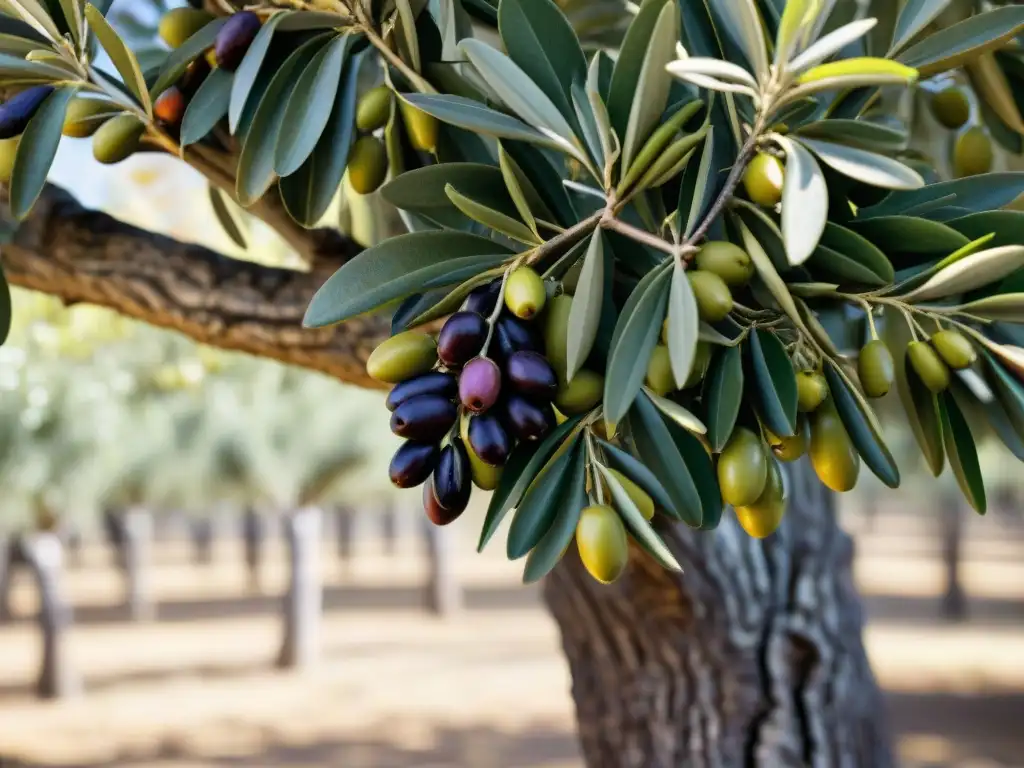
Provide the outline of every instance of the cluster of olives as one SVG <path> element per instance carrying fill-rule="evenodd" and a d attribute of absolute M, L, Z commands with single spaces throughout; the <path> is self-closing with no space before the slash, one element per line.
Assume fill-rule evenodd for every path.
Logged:
<path fill-rule="evenodd" d="M 538 319 L 548 300 L 542 278 L 530 267 L 520 267 L 501 280 L 476 289 L 468 296 L 461 309 L 447 319 L 436 338 L 419 331 L 407 331 L 391 337 L 376 348 L 367 362 L 368 375 L 380 381 L 395 384 L 387 399 L 393 433 L 407 440 L 393 456 L 389 471 L 392 482 L 402 489 L 424 484 L 423 502 L 427 516 L 441 526 L 454 520 L 466 509 L 473 483 L 485 490 L 494 489 L 516 441 L 535 441 L 544 437 L 557 424 L 553 401 L 559 389 L 558 375 L 544 354 Z"/>
<path fill-rule="evenodd" d="M 968 125 L 971 119 L 971 107 L 968 97 L 961 88 L 955 85 L 950 85 L 934 93 L 930 100 L 931 111 L 936 120 L 944 127 L 958 133 L 952 147 L 951 162 L 953 173 L 958 178 L 986 173 L 990 171 L 993 163 L 994 155 L 992 141 L 986 129 L 980 125 Z"/>

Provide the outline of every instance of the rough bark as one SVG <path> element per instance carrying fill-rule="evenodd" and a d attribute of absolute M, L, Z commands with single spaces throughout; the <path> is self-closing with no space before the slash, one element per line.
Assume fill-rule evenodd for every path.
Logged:
<path fill-rule="evenodd" d="M 677 526 L 664 528 L 667 542 L 683 566 L 683 574 L 668 573 L 639 553 L 622 579 L 612 586 L 601 586 L 586 575 L 573 548 L 545 585 L 546 599 L 559 625 L 571 672 L 581 744 L 588 768 L 664 768 L 722 766 L 885 768 L 893 764 L 880 694 L 862 646 L 862 615 L 851 577 L 852 542 L 836 525 L 833 500 L 803 463 L 788 468 L 790 508 L 780 532 L 761 543 L 744 535 L 730 513 L 715 533 L 692 532 Z"/>
<path fill-rule="evenodd" d="M 288 548 L 290 576 L 283 604 L 284 636 L 276 665 L 281 668 L 298 668 L 310 666 L 318 660 L 320 649 L 320 631 L 322 604 L 322 587 L 319 563 L 319 541 L 322 522 L 321 510 L 314 507 L 304 507 L 284 516 L 284 533 Z"/>
<path fill-rule="evenodd" d="M 454 568 L 453 536 L 450 528 L 436 526 L 424 519 L 424 536 L 428 559 L 428 578 L 426 586 L 426 605 L 429 611 L 439 616 L 450 616 L 460 611 L 463 603 L 462 591 L 457 579 Z"/>
<path fill-rule="evenodd" d="M 125 585 L 125 600 L 131 619 L 135 621 L 149 621 L 156 617 L 156 609 L 150 575 L 153 533 L 153 516 L 148 510 L 136 507 L 128 510 L 124 513 L 122 522 L 124 534 L 122 549 L 122 560 Z"/>

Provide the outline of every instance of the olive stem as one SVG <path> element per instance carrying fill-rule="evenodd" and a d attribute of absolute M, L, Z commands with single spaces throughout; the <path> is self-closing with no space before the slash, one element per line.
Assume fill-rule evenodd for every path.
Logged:
<path fill-rule="evenodd" d="M 491 314 L 487 319 L 488 327 L 487 335 L 479 356 L 486 358 L 497 321 L 504 305 L 506 288 L 508 279 L 516 264 L 514 263 L 504 271 L 495 306 Z"/>
<path fill-rule="evenodd" d="M 566 229 L 555 237 L 545 242 L 526 254 L 525 263 L 532 265 L 555 250 L 564 245 L 571 245 L 596 228 L 605 214 L 605 210 L 600 210 L 587 218 Z"/>
<path fill-rule="evenodd" d="M 598 464 L 595 448 L 593 444 L 593 436 L 589 426 L 584 432 L 585 443 L 589 459 L 588 468 L 591 474 L 595 494 L 599 505 L 604 505 L 605 501 L 604 496 L 603 487 L 596 471 L 594 471 L 594 466 Z"/>
<path fill-rule="evenodd" d="M 657 236 L 611 216 L 609 211 L 609 215 L 603 216 L 600 222 L 601 227 L 613 230 L 653 248 L 674 256 L 677 250 L 673 244 Z"/>

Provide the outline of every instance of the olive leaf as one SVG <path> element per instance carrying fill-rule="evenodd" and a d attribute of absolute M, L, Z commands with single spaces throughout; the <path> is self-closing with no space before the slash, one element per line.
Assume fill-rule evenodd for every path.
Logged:
<path fill-rule="evenodd" d="M 507 555 L 510 560 L 518 559 L 528 554 L 546 534 L 559 514 L 560 502 L 565 491 L 573 481 L 573 467 L 578 461 L 583 450 L 579 435 L 568 439 L 568 447 L 550 461 L 532 481 L 518 505 L 511 521 L 507 542 Z"/>
<path fill-rule="evenodd" d="M 681 262 L 677 260 L 674 264 L 668 306 L 667 327 L 667 341 L 674 380 L 678 389 L 682 389 L 688 380 L 696 354 L 699 326 L 699 319 L 697 303 L 689 280 Z"/>
<path fill-rule="evenodd" d="M 795 371 L 783 344 L 776 334 L 764 329 L 757 328 L 747 336 L 747 342 L 744 346 L 748 368 L 746 380 L 748 384 L 749 394 L 757 405 L 758 414 L 771 432 L 781 437 L 787 437 L 795 434 L 797 419 L 797 387 Z"/>
<path fill-rule="evenodd" d="M 152 103 L 143 73 L 134 53 L 125 43 L 96 7 L 90 3 L 85 6 L 85 17 L 90 27 L 115 66 L 125 85 L 148 115 L 152 117 Z"/>
<path fill-rule="evenodd" d="M 180 145 L 183 147 L 192 145 L 207 136 L 227 113 L 229 92 L 232 86 L 232 73 L 218 68 L 211 72 L 190 100 L 182 120 L 180 135 Z"/>
<path fill-rule="evenodd" d="M 590 239 L 579 277 L 568 321 L 566 357 L 567 361 L 566 380 L 570 382 L 586 361 L 596 340 L 601 317 L 605 290 L 605 260 L 603 235 L 598 231 Z"/>
<path fill-rule="evenodd" d="M 636 541 L 648 551 L 666 570 L 683 571 L 674 556 L 637 507 L 617 478 L 605 467 L 599 463 L 592 464 L 601 476 L 611 493 L 617 510 Z"/>
<path fill-rule="evenodd" d="M 1024 265 L 1024 246 L 1014 245 L 980 251 L 962 258 L 934 275 L 922 285 L 904 294 L 903 300 L 909 302 L 920 302 L 966 292 L 1002 279 Z"/>
<path fill-rule="evenodd" d="M 557 505 L 557 513 L 548 530 L 529 553 L 524 569 L 523 581 L 528 584 L 538 581 L 550 572 L 560 560 L 565 549 L 572 541 L 582 511 L 587 503 L 586 480 L 586 456 L 584 450 L 576 450 Z"/>
<path fill-rule="evenodd" d="M 924 186 L 924 180 L 916 171 L 900 162 L 876 153 L 844 145 L 801 136 L 801 143 L 812 150 L 825 164 L 845 175 L 872 186 L 889 189 L 916 189 Z"/>
<path fill-rule="evenodd" d="M 21 137 L 11 173 L 9 200 L 11 213 L 17 221 L 26 217 L 42 192 L 49 172 L 55 158 L 62 133 L 66 111 L 77 89 L 73 87 L 56 88 L 42 103 L 30 120 Z"/>
<path fill-rule="evenodd" d="M 622 449 L 606 441 L 598 440 L 608 464 L 623 474 L 636 484 L 650 496 L 658 509 L 677 519 L 682 519 L 681 515 L 675 507 L 675 503 L 655 474 L 643 463 L 633 456 Z"/>
<path fill-rule="evenodd" d="M 212 209 L 218 221 L 229 239 L 242 249 L 247 249 L 247 240 L 245 235 L 243 222 L 240 211 L 235 210 L 236 206 L 221 189 L 211 184 L 207 186 Z"/>
<path fill-rule="evenodd" d="M 733 432 L 741 406 L 744 388 L 744 377 L 741 348 L 738 346 L 724 348 L 713 357 L 703 384 L 702 399 L 705 406 L 708 438 L 712 451 L 719 453 L 724 448 Z"/>
<path fill-rule="evenodd" d="M 0 346 L 2 346 L 7 339 L 10 331 L 12 316 L 12 308 L 10 290 L 1 265 L 0 268 Z"/>
<path fill-rule="evenodd" d="M 526 225 L 461 193 L 452 184 L 447 184 L 444 190 L 445 194 L 454 206 L 468 217 L 483 224 L 487 227 L 529 245 L 538 245 L 541 241 L 537 234 Z"/>
<path fill-rule="evenodd" d="M 782 201 L 782 229 L 787 255 L 791 265 L 798 266 L 807 260 L 814 251 L 824 230 L 828 215 L 828 192 L 824 176 L 810 152 L 798 142 L 775 134 L 774 139 L 786 154 L 786 167 Z"/>
<path fill-rule="evenodd" d="M 966 499 L 979 514 L 986 514 L 987 504 L 983 478 L 973 437 L 967 422 L 953 397 L 949 392 L 944 392 L 939 401 L 939 408 L 945 445 L 952 471 Z"/>

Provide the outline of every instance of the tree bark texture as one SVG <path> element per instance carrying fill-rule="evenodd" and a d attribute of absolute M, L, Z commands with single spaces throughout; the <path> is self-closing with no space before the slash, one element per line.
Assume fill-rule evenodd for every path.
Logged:
<path fill-rule="evenodd" d="M 126 603 L 131 619 L 135 621 L 149 621 L 155 618 L 156 610 L 150 576 L 152 563 L 153 519 L 152 514 L 146 509 L 135 507 L 124 512 L 122 523 L 124 535 L 122 549 Z"/>
<path fill-rule="evenodd" d="M 282 644 L 277 663 L 280 668 L 298 668 L 310 666 L 318 660 L 320 649 L 320 631 L 322 607 L 322 586 L 319 559 L 319 544 L 322 521 L 322 511 L 314 507 L 303 507 L 284 517 L 284 533 L 289 555 L 289 580 L 283 604 L 284 631 Z"/>
<path fill-rule="evenodd" d="M 881 697 L 861 643 L 863 620 L 851 573 L 852 541 L 836 525 L 834 502 L 805 462 L 787 466 L 789 509 L 781 530 L 763 542 L 746 536 L 730 511 L 716 532 L 695 532 L 676 525 L 662 525 L 663 535 L 684 569 L 681 575 L 665 571 L 638 550 L 626 573 L 615 585 L 601 586 L 586 574 L 573 547 L 545 584 L 545 597 L 560 629 L 571 672 L 582 748 L 588 768 L 764 767 L 883 768 L 893 765 Z"/>

